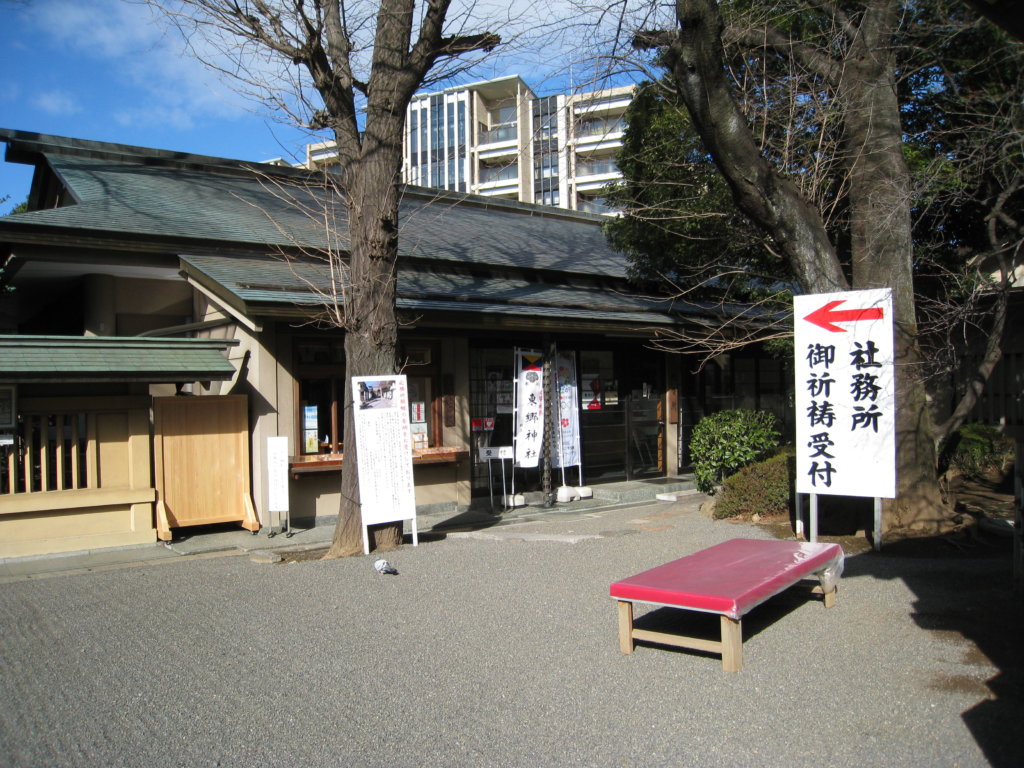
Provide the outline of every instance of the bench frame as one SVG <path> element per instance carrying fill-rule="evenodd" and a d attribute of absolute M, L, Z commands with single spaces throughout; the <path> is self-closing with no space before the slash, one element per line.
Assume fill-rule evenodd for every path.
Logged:
<path fill-rule="evenodd" d="M 636 640 L 722 655 L 723 672 L 739 672 L 743 667 L 742 618 L 734 619 L 720 613 L 720 641 L 689 636 L 635 628 L 633 622 L 633 601 L 616 598 L 618 605 L 618 622 L 620 651 L 625 654 L 633 654 Z M 810 591 L 824 596 L 824 606 L 829 609 L 835 605 L 837 592 L 836 587 L 826 593 L 819 584 Z M 697 610 L 689 607 L 661 603 L 648 603 L 678 610 Z"/>
<path fill-rule="evenodd" d="M 842 551 L 837 545 L 795 545 L 805 550 L 810 547 L 821 547 L 807 563 L 807 567 L 793 567 L 790 550 L 779 541 L 774 546 L 765 542 L 771 551 L 766 553 L 767 564 L 746 583 L 742 577 L 731 585 L 735 591 L 720 590 L 717 574 L 720 568 L 739 567 L 750 560 L 751 546 L 760 549 L 760 544 L 750 540 L 732 540 L 615 583 L 611 587 L 612 596 L 618 602 L 618 628 L 620 651 L 625 654 L 632 654 L 637 640 L 721 655 L 723 671 L 737 673 L 743 666 L 742 616 L 773 595 L 778 594 L 805 580 L 816 580 L 820 582 L 810 591 L 822 595 L 825 608 L 834 607 L 836 600 L 836 581 L 842 570 Z M 635 628 L 632 606 L 635 602 L 697 612 L 716 614 L 720 616 L 720 639 L 716 640 Z M 825 551 L 834 549 L 838 552 L 838 558 L 824 560 Z M 779 554 L 784 556 L 776 563 L 771 559 Z M 716 562 L 719 551 L 724 562 Z M 816 557 L 816 568 L 810 564 Z M 678 602 L 665 602 L 678 597 Z M 670 575 L 661 575 L 667 568 Z"/>

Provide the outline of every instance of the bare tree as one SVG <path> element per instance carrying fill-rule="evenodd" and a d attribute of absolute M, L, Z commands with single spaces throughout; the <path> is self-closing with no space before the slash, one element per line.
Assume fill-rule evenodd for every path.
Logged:
<path fill-rule="evenodd" d="M 501 39 L 480 25 L 471 6 L 460 6 L 459 14 L 451 13 L 452 0 L 388 0 L 347 2 L 343 0 L 151 0 L 185 35 L 195 53 L 263 100 L 267 106 L 316 130 L 328 130 L 336 143 L 339 165 L 324 181 L 345 205 L 347 240 L 343 261 L 345 290 L 343 306 L 328 307 L 328 315 L 345 329 L 346 379 L 344 450 L 339 517 L 328 558 L 361 552 L 361 524 L 356 441 L 351 411 L 351 376 L 395 373 L 397 326 L 395 306 L 399 187 L 406 108 L 415 92 L 433 77 L 450 76 L 476 53 L 492 51 Z M 375 530 L 377 548 L 392 548 L 401 542 L 401 523 Z"/>
<path fill-rule="evenodd" d="M 755 23 L 733 26 L 724 22 L 720 5 L 713 0 L 676 0 L 671 27 L 642 31 L 633 38 L 637 47 L 659 50 L 702 141 L 730 186 L 738 207 L 768 234 L 804 292 L 820 292 L 888 286 L 893 289 L 896 336 L 898 497 L 885 510 L 885 528 L 922 532 L 942 531 L 949 523 L 950 512 L 941 499 L 935 474 L 937 442 L 961 421 L 998 356 L 998 340 L 1005 315 L 997 312 L 989 351 L 965 399 L 949 421 L 937 427 L 930 408 L 915 303 L 911 207 L 915 192 L 904 152 L 895 38 L 907 9 L 897 0 L 868 0 L 855 4 L 800 2 L 777 4 Z M 729 76 L 729 59 L 723 41 L 740 46 L 746 55 L 800 68 L 801 77 L 828 96 L 824 101 L 835 124 L 839 145 L 829 154 L 842 172 L 842 205 L 848 242 L 836 243 L 814 191 L 800 186 L 805 174 L 792 174 L 751 128 L 759 126 L 756 111 L 743 108 L 742 92 Z"/>

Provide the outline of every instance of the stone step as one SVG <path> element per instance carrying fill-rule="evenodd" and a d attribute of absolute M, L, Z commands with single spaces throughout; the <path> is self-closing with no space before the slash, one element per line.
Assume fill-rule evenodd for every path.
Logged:
<path fill-rule="evenodd" d="M 598 504 L 622 504 L 658 501 L 674 501 L 680 496 L 696 493 L 696 487 L 692 475 L 589 485 L 585 487 L 591 491 L 592 496 L 585 496 L 583 500 L 574 499 L 570 502 L 577 505 Z M 516 506 L 523 507 L 543 507 L 546 499 L 542 491 L 528 491 L 516 495 L 522 497 Z"/>
<path fill-rule="evenodd" d="M 675 477 L 659 478 L 652 480 L 629 481 L 620 483 L 600 484 L 592 486 L 594 498 L 618 503 L 651 500 L 671 494 L 677 495 L 694 491 L 696 487 L 692 475 Z"/>

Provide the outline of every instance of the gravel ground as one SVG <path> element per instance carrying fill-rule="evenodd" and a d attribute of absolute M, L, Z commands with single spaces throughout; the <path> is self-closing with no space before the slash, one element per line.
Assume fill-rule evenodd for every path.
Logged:
<path fill-rule="evenodd" d="M 796 589 L 774 598 L 745 618 L 744 670 L 726 675 L 717 657 L 643 644 L 630 657 L 619 652 L 610 582 L 731 537 L 768 538 L 765 528 L 705 519 L 693 500 L 575 515 L 426 540 L 388 555 L 401 575 L 379 576 L 368 558 L 265 564 L 240 555 L 185 559 L 5 584 L 0 590 L 0 765 L 23 766 L 659 766 L 1015 766 L 1022 765 L 1020 623 L 1009 584 L 1009 553 L 942 557 L 864 553 L 849 557 L 834 610 Z M 717 618 L 638 606 L 638 624 L 717 632 Z"/>

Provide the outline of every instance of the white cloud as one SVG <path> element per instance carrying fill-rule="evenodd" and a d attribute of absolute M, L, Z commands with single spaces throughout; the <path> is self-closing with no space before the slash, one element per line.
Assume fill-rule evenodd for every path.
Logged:
<path fill-rule="evenodd" d="M 121 0 L 37 0 L 28 7 L 29 20 L 37 30 L 71 58 L 84 58 L 100 64 L 110 73 L 110 101 L 116 111 L 111 117 L 120 123 L 139 126 L 160 125 L 191 127 L 205 116 L 220 118 L 241 117 L 246 109 L 242 98 L 233 92 L 217 76 L 188 54 L 183 53 L 181 41 L 166 33 L 151 9 L 146 6 Z"/>
<path fill-rule="evenodd" d="M 217 44 L 193 38 L 196 52 L 184 52 L 184 42 L 145 4 L 120 0 L 34 0 L 25 7 L 26 20 L 74 66 L 75 59 L 101 65 L 105 78 L 107 117 L 123 125 L 189 127 L 209 125 L 209 119 L 242 118 L 250 111 L 261 111 L 263 106 L 235 91 L 236 85 L 196 61 L 195 53 L 233 70 L 233 65 L 215 49 Z M 595 23 L 580 10 L 607 5 L 596 0 L 454 0 L 446 34 L 470 34 L 487 30 L 500 34 L 505 45 L 467 72 L 460 71 L 461 61 L 432 73 L 444 80 L 446 74 L 459 83 L 517 72 L 540 92 L 567 87 L 565 83 L 589 80 L 581 61 L 592 38 L 600 36 L 589 26 Z M 227 50 L 245 58 L 245 64 L 264 71 L 255 79 L 271 83 L 279 73 L 274 64 L 232 42 Z M 377 4 L 369 0 L 361 7 L 372 14 Z M 98 105 L 89 104 L 87 110 L 96 114 Z"/>
<path fill-rule="evenodd" d="M 35 95 L 32 100 L 34 106 L 47 114 L 55 116 L 64 116 L 74 114 L 81 111 L 81 107 L 72 94 L 63 91 L 53 90 Z"/>

